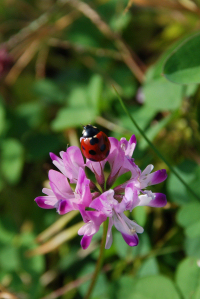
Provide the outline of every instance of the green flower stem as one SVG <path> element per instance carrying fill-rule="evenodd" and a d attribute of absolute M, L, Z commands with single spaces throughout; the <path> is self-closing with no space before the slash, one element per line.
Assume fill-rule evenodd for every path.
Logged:
<path fill-rule="evenodd" d="M 103 234 L 100 249 L 100 251 L 96 266 L 91 282 L 90 286 L 86 295 L 84 298 L 85 299 L 89 299 L 91 295 L 97 280 L 98 276 L 99 273 L 103 262 L 104 253 L 106 240 L 107 231 L 108 223 L 108 218 L 103 224 Z"/>
<path fill-rule="evenodd" d="M 194 196 L 200 201 L 200 199 L 199 197 L 189 186 L 181 177 L 177 172 L 170 164 L 162 155 L 148 138 L 143 131 L 138 125 L 126 107 L 118 92 L 114 86 L 113 87 L 114 89 L 121 104 L 121 105 L 126 113 L 129 117 L 133 123 L 140 133 L 150 146 L 160 158 L 160 159 L 164 161 L 167 166 L 168 166 L 172 173 L 174 173 L 174 174 L 190 192 Z"/>

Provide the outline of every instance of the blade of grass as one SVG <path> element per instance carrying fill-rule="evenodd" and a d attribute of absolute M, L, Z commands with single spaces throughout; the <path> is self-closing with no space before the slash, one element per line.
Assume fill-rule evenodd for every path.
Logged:
<path fill-rule="evenodd" d="M 127 115 L 128 115 L 132 122 L 149 145 L 155 152 L 159 157 L 160 159 L 164 161 L 167 166 L 168 166 L 171 171 L 180 181 L 190 192 L 199 202 L 200 200 L 199 196 L 189 187 L 189 186 L 181 177 L 177 172 L 170 164 L 166 159 L 157 149 L 153 144 L 148 138 L 143 131 L 138 125 L 126 107 L 124 103 L 114 85 L 113 86 L 113 87 L 116 93 L 122 107 Z"/>
<path fill-rule="evenodd" d="M 69 222 L 78 214 L 78 211 L 71 211 L 71 212 L 66 214 L 61 217 L 55 222 L 45 230 L 41 233 L 40 233 L 36 239 L 37 242 L 42 242 L 46 241 L 46 240 L 54 235 L 58 232 Z"/>

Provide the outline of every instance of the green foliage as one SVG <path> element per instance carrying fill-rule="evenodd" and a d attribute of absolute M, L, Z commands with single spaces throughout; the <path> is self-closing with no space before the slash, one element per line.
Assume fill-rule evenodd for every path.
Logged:
<path fill-rule="evenodd" d="M 69 221 L 52 210 L 41 210 L 33 199 L 42 194 L 41 189 L 48 186 L 48 170 L 54 168 L 49 157 L 49 151 L 57 155 L 69 145 L 78 145 L 83 125 L 90 123 L 96 125 L 109 136 L 129 139 L 133 133 L 137 136 L 137 144 L 133 158 L 142 170 L 149 164 L 153 164 L 156 170 L 167 167 L 155 154 L 124 112 L 113 89 L 113 85 L 122 97 L 128 110 L 146 135 L 200 199 L 200 94 L 199 90 L 200 74 L 200 32 L 193 32 L 199 21 L 199 1 L 136 1 L 120 0 L 68 1 L 47 1 L 23 0 L 10 5 L 5 1 L 0 1 L 0 17 L 1 21 L 0 48 L 6 47 L 13 61 L 4 74 L 0 55 L 0 209 L 0 284 L 20 298 L 31 299 L 56 297 L 52 292 L 59 290 L 61 299 L 85 298 L 90 281 L 88 274 L 93 273 L 98 258 L 102 229 L 94 236 L 90 247 L 84 252 L 80 247 L 80 236 L 76 236 L 52 250 L 51 240 L 60 240 L 60 232 L 81 221 L 81 216 L 75 216 Z M 167 168 L 168 176 L 167 182 L 152 187 L 153 191 L 167 194 L 168 204 L 163 210 L 146 207 L 136 207 L 128 216 L 144 228 L 144 233 L 139 235 L 139 246 L 130 248 L 117 230 L 113 228 L 113 245 L 105 253 L 104 263 L 91 299 L 200 299 L 199 273 L 200 247 L 200 202 Z M 127 173 L 121 176 L 115 184 L 121 184 L 131 176 Z M 47 253 L 34 254 L 35 250 L 41 250 L 46 246 Z M 110 168 L 106 164 L 106 177 Z M 45 229 L 50 235 L 41 234 Z M 89 172 L 89 179 L 95 179 Z"/>
<path fill-rule="evenodd" d="M 61 131 L 68 128 L 77 127 L 83 124 L 91 123 L 95 121 L 95 117 L 98 115 L 99 111 L 100 103 L 102 96 L 102 88 L 103 82 L 101 77 L 95 74 L 91 79 L 87 87 L 77 87 L 76 89 L 72 90 L 67 99 L 68 107 L 60 109 L 58 114 L 52 123 L 52 129 L 55 131 Z"/>
<path fill-rule="evenodd" d="M 18 183 L 20 179 L 24 161 L 24 158 L 23 147 L 19 141 L 13 138 L 5 139 L 2 143 L 2 154 L 1 159 L 2 175 L 10 184 L 14 184 Z"/>
<path fill-rule="evenodd" d="M 178 179 L 174 174 L 171 174 L 168 180 L 168 191 L 170 195 L 171 200 L 181 205 L 187 203 L 189 203 L 192 199 L 193 201 L 193 195 L 189 193 L 185 187 Z M 193 162 L 188 160 L 186 160 L 177 168 L 176 169 L 177 171 L 181 176 L 190 186 L 194 184 L 194 180 L 196 180 L 196 171 L 199 168 L 196 163 Z"/>
<path fill-rule="evenodd" d="M 144 87 L 144 91 L 145 101 L 146 102 L 148 106 L 152 107 L 158 111 L 173 110 L 175 110 L 179 108 L 182 100 L 182 87 L 178 85 L 173 84 L 169 82 L 164 78 L 159 78 L 159 79 L 152 81 L 148 82 Z"/>
<path fill-rule="evenodd" d="M 11 282 L 11 287 L 15 289 L 15 291 L 22 292 L 28 291 L 33 293 L 31 298 L 39 298 L 42 288 L 41 283 L 40 285 L 39 277 L 44 270 L 44 256 L 36 256 L 31 258 L 26 256 L 26 252 L 27 250 L 35 247 L 34 241 L 35 237 L 32 233 L 26 232 L 18 234 L 10 219 L 9 220 L 4 218 L 5 219 L 1 219 L 0 226 L 0 235 L 1 253 L 0 258 L 1 276 L 1 280 L 3 281 L 9 278 Z M 23 281 L 22 276 L 25 280 Z"/>
<path fill-rule="evenodd" d="M 160 275 L 156 275 L 154 276 L 149 276 L 142 278 L 138 279 L 134 279 L 129 277 L 125 277 L 125 275 L 120 281 L 120 286 L 121 286 L 119 294 L 118 294 L 117 298 L 126 298 L 130 299 L 134 298 L 141 299 L 157 299 L 161 298 L 165 299 L 172 298 L 179 299 L 180 297 L 173 283 L 170 279 Z"/>
<path fill-rule="evenodd" d="M 200 83 L 200 59 L 199 55 L 200 39 L 200 35 L 196 34 L 188 39 L 182 44 L 177 48 L 175 50 L 170 56 L 165 63 L 163 71 L 166 78 L 170 81 L 176 83 L 183 84 Z"/>
<path fill-rule="evenodd" d="M 198 298 L 200 284 L 199 286 L 199 278 L 200 270 L 196 262 L 196 259 L 188 257 L 189 258 L 184 259 L 179 265 L 177 269 L 176 277 L 176 281 L 177 285 L 179 288 L 184 299 L 193 298 L 195 299 Z"/>

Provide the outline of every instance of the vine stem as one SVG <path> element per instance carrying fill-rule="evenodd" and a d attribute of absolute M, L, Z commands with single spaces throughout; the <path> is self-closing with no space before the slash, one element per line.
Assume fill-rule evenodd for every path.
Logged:
<path fill-rule="evenodd" d="M 153 144 L 148 138 L 143 131 L 138 125 L 126 107 L 124 103 L 114 85 L 112 85 L 116 93 L 121 105 L 125 112 L 129 117 L 135 126 L 143 137 L 147 142 L 149 145 L 155 152 L 160 158 L 160 159 L 164 161 L 167 166 L 168 166 L 171 171 L 179 180 L 190 192 L 196 198 L 197 198 L 199 202 L 200 200 L 199 196 L 190 188 L 190 187 L 181 177 L 178 173 L 170 164 L 166 159 L 157 149 Z"/>
<path fill-rule="evenodd" d="M 102 264 L 104 255 L 106 239 L 108 223 L 108 218 L 103 224 L 103 234 L 100 249 L 100 251 L 96 266 L 94 273 L 92 277 L 91 283 L 86 295 L 84 298 L 85 299 L 89 299 L 95 286 L 97 280 Z"/>

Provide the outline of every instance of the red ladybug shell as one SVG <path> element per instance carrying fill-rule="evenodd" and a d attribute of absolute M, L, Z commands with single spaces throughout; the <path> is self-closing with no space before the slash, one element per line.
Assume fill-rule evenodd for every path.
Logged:
<path fill-rule="evenodd" d="M 86 138 L 83 137 L 81 141 L 81 149 L 84 156 L 88 159 L 96 162 L 104 160 L 109 154 L 110 150 L 110 142 L 107 136 L 104 132 L 101 131 L 96 134 L 96 135 L 92 137 Z"/>

